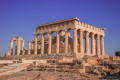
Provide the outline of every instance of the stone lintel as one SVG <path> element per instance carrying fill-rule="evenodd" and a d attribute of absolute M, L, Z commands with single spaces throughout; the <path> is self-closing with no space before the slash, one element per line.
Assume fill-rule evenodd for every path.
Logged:
<path fill-rule="evenodd" d="M 76 21 L 80 20 L 76 17 L 74 18 L 72 18 L 64 20 L 54 22 L 46 24 L 40 25 L 38 25 L 38 29 L 40 27 L 49 26 L 54 24 L 63 23 L 64 22 L 78 20 Z"/>

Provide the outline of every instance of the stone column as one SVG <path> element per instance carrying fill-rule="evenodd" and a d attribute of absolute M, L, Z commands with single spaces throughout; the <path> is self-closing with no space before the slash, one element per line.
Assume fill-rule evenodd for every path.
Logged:
<path fill-rule="evenodd" d="M 31 50 L 33 50 L 33 42 L 31 42 L 32 46 L 31 45 Z"/>
<path fill-rule="evenodd" d="M 49 32 L 48 35 L 48 54 L 51 54 L 51 39 L 52 35 L 51 37 L 51 32 Z"/>
<path fill-rule="evenodd" d="M 35 43 L 34 50 L 34 54 L 37 54 L 37 45 L 38 39 L 38 35 L 35 35 Z"/>
<path fill-rule="evenodd" d="M 79 42 L 80 48 L 79 46 L 80 52 L 81 53 L 83 53 L 84 52 L 83 47 L 83 32 L 80 28 L 79 33 Z"/>
<path fill-rule="evenodd" d="M 88 55 L 89 53 L 89 34 L 86 30 L 86 34 L 85 47 L 85 51 Z"/>
<path fill-rule="evenodd" d="M 91 36 L 91 52 L 94 56 L 95 54 L 95 42 L 94 33 L 92 33 Z"/>
<path fill-rule="evenodd" d="M 97 55 L 100 55 L 100 46 L 99 35 L 97 33 Z"/>
<path fill-rule="evenodd" d="M 56 40 L 56 53 L 59 53 L 59 40 L 60 34 L 59 36 L 59 32 L 59 31 L 55 33 L 57 33 Z"/>
<path fill-rule="evenodd" d="M 95 56 L 97 53 L 96 48 L 97 50 L 96 45 L 96 37 L 94 38 L 95 42 Z"/>
<path fill-rule="evenodd" d="M 17 43 L 17 55 L 20 55 L 20 40 L 18 38 Z"/>
<path fill-rule="evenodd" d="M 101 55 L 105 55 L 104 52 L 104 38 L 105 37 L 101 36 Z"/>
<path fill-rule="evenodd" d="M 42 38 L 41 47 L 41 54 L 44 54 L 44 34 L 42 34 Z"/>
<path fill-rule="evenodd" d="M 69 31 L 65 30 L 65 53 L 68 53 L 68 32 Z"/>
<path fill-rule="evenodd" d="M 15 55 L 17 55 L 17 42 L 19 41 L 15 40 L 16 41 L 15 44 Z"/>
<path fill-rule="evenodd" d="M 40 49 L 40 42 L 38 42 L 38 49 Z"/>
<path fill-rule="evenodd" d="M 24 42 L 26 41 L 22 40 L 22 53 L 24 50 Z"/>
<path fill-rule="evenodd" d="M 28 55 L 32 54 L 31 53 L 31 47 L 30 49 L 31 45 L 31 43 L 32 42 L 28 41 Z"/>
<path fill-rule="evenodd" d="M 77 46 L 77 29 L 72 30 L 74 31 L 73 34 L 73 52 L 76 53 L 77 53 L 77 49 L 78 51 Z"/>
<path fill-rule="evenodd" d="M 13 40 L 10 40 L 10 55 L 13 55 Z"/>

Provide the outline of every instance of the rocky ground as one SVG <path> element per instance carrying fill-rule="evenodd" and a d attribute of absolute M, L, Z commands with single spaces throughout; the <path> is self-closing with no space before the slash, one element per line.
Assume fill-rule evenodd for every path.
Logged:
<path fill-rule="evenodd" d="M 7 73 L 7 71 L 3 73 L 7 74 L 6 76 L 4 76 L 0 75 L 0 80 L 120 80 L 120 57 L 101 56 L 100 57 L 96 56 L 85 56 L 82 58 L 75 58 L 71 57 L 67 58 L 68 56 L 60 59 L 45 59 L 46 61 L 46 63 L 40 63 L 39 61 L 35 61 L 30 64 L 31 65 L 25 66 L 27 67 L 23 70 L 20 70 L 20 72 L 17 72 L 13 74 L 9 74 L 9 76 Z M 27 59 L 26 61 L 24 57 L 23 59 L 19 59 L 18 63 L 14 63 L 13 61 L 13 64 L 17 64 L 23 62 L 23 63 L 27 63 Z M 1 67 L 10 65 L 8 64 L 1 64 L 0 68 Z M 56 56 L 60 57 L 62 55 L 56 55 Z M 31 57 L 30 55 L 29 58 Z M 46 57 L 45 55 L 44 58 Z"/>
<path fill-rule="evenodd" d="M 84 74 L 75 73 L 61 72 L 55 72 L 41 71 L 24 71 L 17 73 L 6 76 L 0 77 L 0 80 L 119 80 L 120 78 L 120 76 L 101 76 L 93 74 L 86 73 Z"/>

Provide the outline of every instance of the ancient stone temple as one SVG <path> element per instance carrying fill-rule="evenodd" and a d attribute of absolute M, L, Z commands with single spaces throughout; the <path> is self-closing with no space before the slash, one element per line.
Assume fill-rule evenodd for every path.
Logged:
<path fill-rule="evenodd" d="M 16 41 L 15 50 L 15 55 L 28 55 L 47 54 L 51 55 L 49 54 L 68 54 L 85 55 L 105 55 L 104 48 L 104 39 L 105 35 L 104 30 L 105 32 L 106 28 L 98 28 L 84 23 L 79 21 L 79 19 L 75 17 L 75 18 L 68 19 L 59 21 L 46 24 L 40 25 L 37 27 L 34 35 L 35 37 L 36 38 L 28 42 L 28 49 L 24 49 L 24 41 L 21 37 L 13 38 L 11 40 L 11 45 L 9 53 L 9 56 L 12 55 L 13 51 L 13 41 Z M 20 51 L 20 41 L 22 41 L 22 48 Z M 56 34 L 54 37 L 53 34 L 56 33 Z M 38 37 L 42 36 L 41 37 L 41 38 Z M 47 37 L 44 36 L 46 35 Z"/>

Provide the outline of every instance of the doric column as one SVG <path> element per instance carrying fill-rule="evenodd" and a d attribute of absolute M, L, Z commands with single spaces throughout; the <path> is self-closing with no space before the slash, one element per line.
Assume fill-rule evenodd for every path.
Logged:
<path fill-rule="evenodd" d="M 97 51 L 96 48 L 97 50 L 96 46 L 97 48 L 96 43 L 96 37 L 94 38 L 95 42 L 95 56 L 97 53 Z"/>
<path fill-rule="evenodd" d="M 20 55 L 20 40 L 18 38 L 17 43 L 17 55 Z"/>
<path fill-rule="evenodd" d="M 59 31 L 55 33 L 57 33 L 56 40 L 56 53 L 59 53 L 59 39 L 60 35 L 59 37 L 59 32 Z"/>
<path fill-rule="evenodd" d="M 10 40 L 10 55 L 13 55 L 13 40 Z"/>
<path fill-rule="evenodd" d="M 79 33 L 79 42 L 80 48 L 79 46 L 80 50 L 80 53 L 83 53 L 84 52 L 83 47 L 83 32 L 80 28 Z"/>
<path fill-rule="evenodd" d="M 32 41 L 31 43 L 31 50 L 33 50 L 33 45 L 34 45 Z"/>
<path fill-rule="evenodd" d="M 100 46 L 99 35 L 97 33 L 97 55 L 100 55 Z"/>
<path fill-rule="evenodd" d="M 101 36 L 101 55 L 105 55 L 104 52 L 104 38 L 105 37 Z"/>
<path fill-rule="evenodd" d="M 38 42 L 38 49 L 40 49 L 40 42 Z"/>
<path fill-rule="evenodd" d="M 76 53 L 77 53 L 77 29 L 72 30 L 74 31 L 73 34 L 73 52 Z"/>
<path fill-rule="evenodd" d="M 44 52 L 44 34 L 42 34 L 42 38 L 41 45 L 41 54 L 45 53 Z"/>
<path fill-rule="evenodd" d="M 24 50 L 24 42 L 26 41 L 22 40 L 22 53 Z"/>
<path fill-rule="evenodd" d="M 38 35 L 35 35 L 35 41 L 34 50 L 34 54 L 37 54 L 37 45 L 38 39 Z"/>
<path fill-rule="evenodd" d="M 15 44 L 15 55 L 17 55 L 17 42 L 19 41 L 15 40 L 16 41 Z"/>
<path fill-rule="evenodd" d="M 85 38 L 86 36 L 85 45 L 85 51 L 88 55 L 89 53 L 89 34 L 86 30 L 86 34 Z"/>
<path fill-rule="evenodd" d="M 51 54 L 51 32 L 49 32 L 48 35 L 48 54 Z"/>
<path fill-rule="evenodd" d="M 65 53 L 68 53 L 68 32 L 69 31 L 65 30 Z"/>
<path fill-rule="evenodd" d="M 94 33 L 92 33 L 91 36 L 91 52 L 94 56 L 95 54 L 95 42 Z"/>
<path fill-rule="evenodd" d="M 32 42 L 28 41 L 28 55 L 32 54 L 31 53 L 31 47 L 30 49 L 31 45 L 31 43 Z"/>

